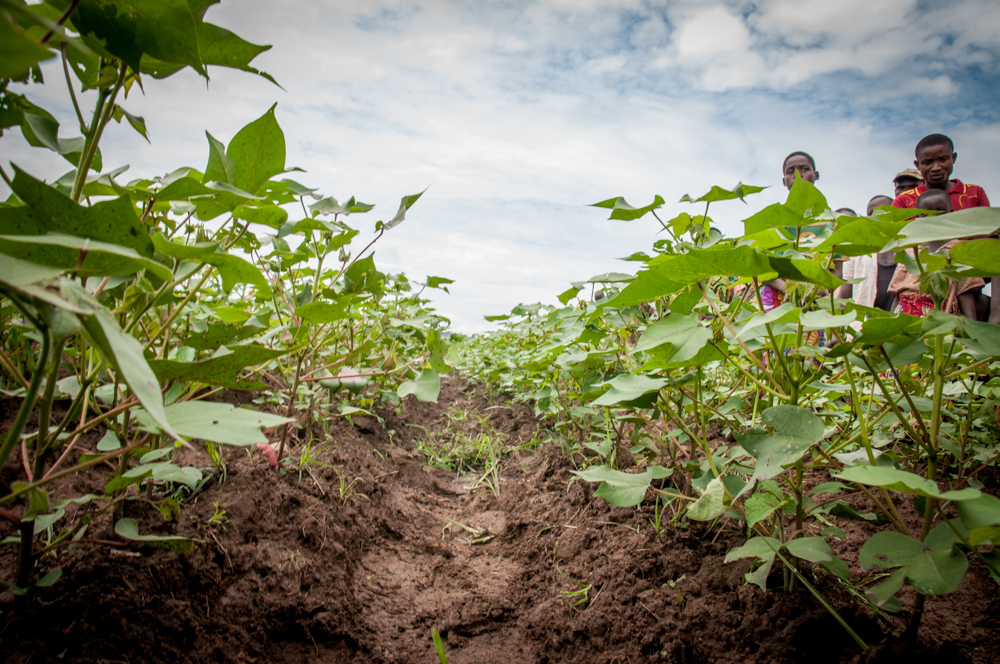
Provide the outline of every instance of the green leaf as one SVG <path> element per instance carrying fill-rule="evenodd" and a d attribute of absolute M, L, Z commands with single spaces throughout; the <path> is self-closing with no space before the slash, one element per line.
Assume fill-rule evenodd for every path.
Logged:
<path fill-rule="evenodd" d="M 333 302 L 316 301 L 299 307 L 295 310 L 295 314 L 301 321 L 311 324 L 328 324 L 349 316 L 348 308 L 353 301 L 355 296 L 345 296 Z"/>
<path fill-rule="evenodd" d="M 133 519 L 127 518 L 122 518 L 115 524 L 115 533 L 128 540 L 141 542 L 149 546 L 185 553 L 192 551 L 194 546 L 194 541 L 180 536 L 139 535 L 137 523 Z"/>
<path fill-rule="evenodd" d="M 954 262 L 976 268 L 975 273 L 963 272 L 963 274 L 986 276 L 1000 275 L 1000 243 L 997 239 L 989 238 L 960 242 L 949 250 L 949 255 Z"/>
<path fill-rule="evenodd" d="M 5 284 L 16 288 L 30 285 L 42 281 L 53 279 L 61 275 L 64 269 L 39 265 L 35 263 L 8 257 L 0 261 L 0 284 Z"/>
<path fill-rule="evenodd" d="M 440 380 L 438 372 L 433 369 L 424 369 L 418 377 L 413 381 L 407 381 L 401 384 L 397 389 L 397 394 L 401 400 L 412 393 L 419 401 L 436 403 L 440 390 Z"/>
<path fill-rule="evenodd" d="M 680 200 L 680 202 L 689 202 L 693 203 L 702 202 L 712 202 L 735 199 L 741 197 L 733 191 L 724 189 L 718 186 L 713 186 L 710 191 L 696 199 L 692 200 L 689 195 L 685 194 Z M 761 188 L 755 188 L 759 191 Z"/>
<path fill-rule="evenodd" d="M 8 78 L 15 79 L 27 74 L 31 67 L 35 66 L 40 61 L 53 57 L 55 53 L 27 36 L 22 32 L 14 27 L 14 23 L 5 16 L 0 21 L 0 78 Z"/>
<path fill-rule="evenodd" d="M 801 310 L 797 308 L 791 303 L 785 303 L 769 311 L 756 314 L 745 322 L 737 332 L 737 336 L 744 340 L 749 340 L 763 333 L 767 324 L 799 322 L 801 314 Z"/>
<path fill-rule="evenodd" d="M 958 589 L 962 579 L 969 566 L 968 560 L 964 554 L 949 547 L 948 548 L 920 552 L 907 567 L 907 579 L 916 590 L 925 595 L 936 596 L 950 593 Z"/>
<path fill-rule="evenodd" d="M 670 315 L 645 329 L 635 346 L 634 351 L 647 351 L 665 344 L 682 344 L 685 339 L 701 326 L 699 317 L 692 315 L 687 316 L 677 315 Z"/>
<path fill-rule="evenodd" d="M 590 205 L 594 206 L 613 210 L 609 220 L 618 220 L 631 221 L 640 218 L 650 211 L 660 208 L 665 202 L 663 198 L 657 195 L 652 203 L 646 207 L 636 208 L 630 205 L 621 197 L 614 198 Z"/>
<path fill-rule="evenodd" d="M 206 135 L 209 145 L 209 156 L 203 178 L 205 182 L 210 181 L 226 182 L 232 184 L 234 174 L 236 167 L 235 161 L 232 156 L 228 155 L 223 144 L 206 131 Z"/>
<path fill-rule="evenodd" d="M 769 479 L 781 473 L 783 468 L 802 458 L 810 447 L 822 439 L 824 432 L 824 427 L 821 419 L 806 409 L 796 406 L 780 405 L 766 409 L 762 414 L 763 423 L 776 429 L 775 434 L 747 434 L 736 438 L 745 451 L 757 460 L 752 478 L 744 490 L 754 485 L 756 481 Z"/>
<path fill-rule="evenodd" d="M 557 296 L 561 304 L 565 305 L 583 289 L 579 287 L 572 287 Z"/>
<path fill-rule="evenodd" d="M 252 67 L 248 64 L 258 55 L 272 47 L 267 45 L 262 46 L 253 44 L 244 40 L 226 29 L 207 23 L 199 22 L 197 26 L 197 33 L 202 62 L 206 65 L 224 66 L 259 75 L 276 84 L 275 80 L 268 74 Z"/>
<path fill-rule="evenodd" d="M 159 380 L 164 382 L 173 380 L 198 381 L 212 385 L 219 385 L 239 390 L 253 390 L 266 389 L 260 381 L 240 378 L 239 370 L 245 367 L 259 365 L 287 354 L 293 349 L 271 349 L 258 345 L 248 344 L 230 347 L 228 353 L 197 362 L 181 362 L 173 360 L 150 360 L 149 365 Z"/>
<path fill-rule="evenodd" d="M 595 492 L 595 496 L 603 498 L 611 504 L 621 507 L 631 507 L 638 506 L 644 499 L 648 488 L 651 482 L 656 479 L 662 479 L 670 476 L 672 471 L 661 466 L 650 466 L 641 473 L 632 474 L 619 471 L 605 465 L 600 465 L 581 471 L 571 471 L 589 482 L 601 482 L 602 486 Z"/>
<path fill-rule="evenodd" d="M 688 509 L 686 513 L 689 519 L 701 521 L 708 521 L 716 518 L 722 515 L 725 510 L 724 500 L 725 494 L 725 488 L 721 478 L 715 477 L 708 485 L 703 495 L 693 504 Z"/>
<path fill-rule="evenodd" d="M 251 194 L 256 194 L 269 179 L 285 171 L 285 142 L 284 135 L 276 120 L 274 113 L 276 103 L 261 117 L 241 129 L 229 144 L 226 154 L 234 164 L 229 183 Z"/>
<path fill-rule="evenodd" d="M 855 221 L 850 223 L 838 222 L 838 226 L 830 237 L 826 238 L 814 251 L 824 253 L 831 253 L 835 252 L 845 256 L 852 256 L 869 255 L 878 252 L 890 242 L 894 241 L 906 223 L 895 223 L 878 219 L 859 218 Z"/>
<path fill-rule="evenodd" d="M 81 319 L 91 339 L 100 349 L 148 413 L 151 419 L 166 433 L 177 439 L 177 434 L 170 425 L 165 413 L 159 383 L 144 357 L 142 346 L 137 340 L 123 332 L 112 315 L 94 301 L 95 309 L 93 315 Z M 80 287 L 73 284 L 78 290 L 83 291 Z M 64 284 L 64 288 L 70 284 Z"/>
<path fill-rule="evenodd" d="M 79 162 L 86 140 L 82 137 L 68 139 L 58 138 L 59 123 L 52 117 L 25 112 L 23 116 L 22 131 L 27 141 L 35 147 L 45 147 L 59 154 L 75 167 Z M 100 171 L 101 167 L 101 159 L 96 154 L 90 169 Z"/>
<path fill-rule="evenodd" d="M 45 588 L 50 587 L 56 583 L 61 577 L 63 573 L 62 568 L 55 568 L 47 573 L 37 581 L 35 582 L 34 586 Z M 2 57 L 1 53 L 0 57 Z"/>
<path fill-rule="evenodd" d="M 818 262 L 808 259 L 792 259 L 772 256 L 768 259 L 772 268 L 780 278 L 799 282 L 815 284 L 830 290 L 846 283 L 837 277 Z"/>
<path fill-rule="evenodd" d="M 134 116 L 119 105 L 115 105 L 113 113 L 114 118 L 119 124 L 123 117 L 127 120 L 129 124 L 134 129 L 149 142 L 149 139 L 144 118 L 138 116 Z"/>
<path fill-rule="evenodd" d="M 388 230 L 400 224 L 405 218 L 405 214 L 409 209 L 423 194 L 426 190 L 419 193 L 402 197 L 397 213 L 389 222 L 384 225 L 384 229 Z"/>
<path fill-rule="evenodd" d="M 876 565 L 884 569 L 908 565 L 924 548 L 923 543 L 909 536 L 890 531 L 884 531 L 875 534 L 866 541 L 859 553 L 859 563 L 862 570 L 866 570 Z"/>
<path fill-rule="evenodd" d="M 796 171 L 795 181 L 784 205 L 790 210 L 799 215 L 799 220 L 793 225 L 802 226 L 806 212 L 811 213 L 811 217 L 815 217 L 829 208 L 826 199 L 812 183 L 801 178 Z M 811 219 L 805 222 L 810 223 Z"/>
<path fill-rule="evenodd" d="M 15 175 L 12 189 L 25 204 L 24 206 L 0 208 L 0 235 L 42 235 L 49 232 L 63 233 L 133 249 L 141 256 L 148 258 L 153 257 L 153 247 L 148 231 L 138 218 L 130 198 L 126 196 L 85 207 L 74 202 L 67 196 L 28 175 L 15 166 Z"/>
<path fill-rule="evenodd" d="M 788 501 L 780 501 L 770 494 L 763 492 L 755 495 L 747 499 L 744 504 L 747 526 L 750 529 L 756 524 L 765 520 L 778 509 Z"/>
<path fill-rule="evenodd" d="M 884 581 L 866 590 L 866 593 L 874 604 L 880 608 L 885 606 L 902 587 L 906 577 L 907 570 L 905 567 L 895 571 L 887 577 Z"/>
<path fill-rule="evenodd" d="M 823 537 L 804 537 L 786 541 L 785 547 L 791 555 L 815 563 L 830 562 L 836 559 L 830 547 Z"/>
<path fill-rule="evenodd" d="M 611 406 L 633 402 L 644 396 L 652 393 L 655 401 L 655 394 L 670 381 L 665 378 L 652 378 L 646 375 L 622 374 L 610 380 L 596 385 L 597 386 L 610 386 L 610 389 L 591 404 L 595 406 Z"/>
<path fill-rule="evenodd" d="M 213 196 L 218 194 L 218 191 L 207 187 L 196 179 L 189 177 L 182 177 L 172 182 L 157 192 L 152 195 L 157 201 L 171 201 L 188 200 L 193 197 L 200 196 Z M 212 180 L 216 178 L 211 178 L 206 181 Z"/>
<path fill-rule="evenodd" d="M 824 311 L 819 310 L 802 313 L 800 317 L 800 324 L 805 331 L 824 329 L 834 327 L 842 327 L 848 325 L 857 319 L 857 311 L 853 310 L 845 314 L 836 315 L 832 315 Z"/>
<path fill-rule="evenodd" d="M 739 559 L 750 558 L 765 560 L 773 559 L 781 546 L 780 540 L 774 538 L 762 536 L 757 536 L 748 540 L 741 546 L 728 552 L 724 560 L 725 563 L 729 563 Z"/>
<path fill-rule="evenodd" d="M 751 236 L 773 228 L 781 228 L 801 225 L 803 221 L 802 215 L 782 204 L 776 203 L 765 208 L 744 221 L 745 235 Z"/>
<path fill-rule="evenodd" d="M 229 404 L 199 401 L 190 401 L 171 404 L 165 408 L 165 415 L 171 426 L 181 435 L 213 442 L 238 446 L 247 446 L 269 442 L 261 432 L 261 428 L 270 428 L 294 422 L 293 419 L 243 408 L 237 408 Z M 146 428 L 154 428 L 154 423 L 145 411 L 138 411 L 135 416 Z"/>
<path fill-rule="evenodd" d="M 934 482 L 913 473 L 888 467 L 860 465 L 846 468 L 834 475 L 840 479 L 866 485 L 883 487 L 893 491 L 897 491 L 914 495 L 937 498 L 944 500 L 964 501 L 979 499 L 982 495 L 978 489 L 967 488 L 956 491 L 949 491 L 941 492 Z"/>
<path fill-rule="evenodd" d="M 218 243 L 205 242 L 189 245 L 174 241 L 168 240 L 159 232 L 152 239 L 156 252 L 175 258 L 188 261 L 196 261 L 202 257 L 214 254 L 218 247 Z"/>
<path fill-rule="evenodd" d="M 978 207 L 965 209 L 942 215 L 915 219 L 905 226 L 900 233 L 899 239 L 886 250 L 945 240 L 958 239 L 993 234 L 1000 230 L 1000 208 Z"/>
<path fill-rule="evenodd" d="M 136 273 L 145 269 L 167 281 L 173 276 L 171 270 L 163 265 L 140 255 L 132 249 L 121 246 L 61 233 L 49 233 L 41 236 L 17 235 L 0 235 L 0 251 L 5 254 L 70 271 L 80 264 L 76 272 L 79 276 L 110 276 Z M 86 254 L 81 263 L 79 258 L 85 250 Z"/>
<path fill-rule="evenodd" d="M 280 228 L 288 219 L 288 212 L 280 207 L 273 205 L 267 205 L 258 207 L 254 207 L 246 205 L 241 205 L 233 211 L 233 217 L 253 223 L 264 225 L 273 228 Z"/>
<path fill-rule="evenodd" d="M 987 494 L 983 494 L 979 497 L 971 500 L 962 501 L 957 503 L 957 509 L 963 525 L 969 530 L 989 526 L 1000 525 L 1000 498 Z"/>
<path fill-rule="evenodd" d="M 229 254 L 212 253 L 204 256 L 201 260 L 205 263 L 216 267 L 223 281 L 223 287 L 226 292 L 232 291 L 236 284 L 243 283 L 255 286 L 260 294 L 270 298 L 272 293 L 269 283 L 257 267 L 253 264 L 235 255 Z"/>

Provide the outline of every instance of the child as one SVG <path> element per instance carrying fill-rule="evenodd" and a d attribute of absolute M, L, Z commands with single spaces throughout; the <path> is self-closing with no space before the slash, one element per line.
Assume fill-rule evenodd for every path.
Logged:
<path fill-rule="evenodd" d="M 898 265 L 888 291 L 899 295 L 899 310 L 910 315 L 923 316 L 935 308 L 933 299 L 928 295 L 921 293 L 918 275 L 910 274 L 904 264 Z M 948 296 L 942 306 L 942 310 L 976 320 L 976 310 L 974 294 L 986 284 L 983 278 L 968 278 L 952 283 Z M 922 193 L 915 201 L 915 208 L 946 213 L 952 211 L 951 200 L 948 193 L 940 189 L 932 189 Z M 934 252 L 954 246 L 960 240 L 954 240 L 949 242 L 933 242 L 920 246 Z M 908 250 L 912 256 L 914 250 Z"/>
<path fill-rule="evenodd" d="M 815 161 L 808 153 L 797 151 L 788 155 L 785 159 L 782 166 L 783 178 L 783 182 L 789 191 L 794 184 L 796 171 L 802 179 L 814 183 L 819 179 L 820 175 L 816 168 Z"/>

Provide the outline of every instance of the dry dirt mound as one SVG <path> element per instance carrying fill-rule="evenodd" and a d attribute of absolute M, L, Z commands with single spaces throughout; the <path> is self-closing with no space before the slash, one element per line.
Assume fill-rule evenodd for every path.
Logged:
<path fill-rule="evenodd" d="M 333 421 L 319 437 L 318 464 L 280 476 L 257 454 L 229 450 L 225 483 L 214 482 L 183 507 L 180 524 L 165 522 L 155 507 L 139 499 L 127 502 L 123 514 L 138 520 L 141 532 L 178 533 L 201 540 L 189 555 L 132 546 L 83 546 L 42 563 L 42 568 L 61 566 L 65 576 L 12 616 L 10 592 L 0 596 L 4 660 L 15 662 L 437 662 L 430 630 L 441 632 L 450 664 L 504 662 L 706 662 L 993 661 L 1000 647 L 994 616 L 1000 606 L 991 581 L 977 568 L 955 595 L 930 601 L 920 652 L 897 657 L 884 641 L 883 630 L 897 627 L 848 608 L 843 615 L 877 648 L 864 655 L 808 593 L 765 593 L 741 583 L 745 565 L 724 565 L 724 553 L 742 539 L 732 527 L 707 531 L 704 526 L 665 527 L 658 536 L 649 521 L 653 511 L 614 508 L 593 496 L 593 486 L 572 479 L 572 467 L 556 446 L 510 452 L 498 495 L 473 486 L 475 477 L 459 477 L 424 464 L 411 442 L 444 425 L 447 408 L 479 413 L 513 448 L 531 443 L 537 426 L 528 408 L 491 400 L 464 382 L 446 382 L 438 405 L 408 401 L 400 414 L 385 412 L 385 428 L 369 418 Z M 840 586 L 820 576 L 819 584 L 837 606 L 853 606 Z M 91 525 L 91 537 L 115 540 L 109 516 Z M 0 574 L 11 577 L 13 546 L 0 549 Z M 74 478 L 74 491 L 86 479 Z"/>

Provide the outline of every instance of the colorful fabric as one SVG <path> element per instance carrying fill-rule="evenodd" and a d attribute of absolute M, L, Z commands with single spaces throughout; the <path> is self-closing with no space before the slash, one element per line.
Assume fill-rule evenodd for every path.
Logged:
<path fill-rule="evenodd" d="M 733 290 L 731 287 L 732 282 L 737 279 L 734 277 L 716 276 L 708 279 L 707 284 L 708 289 L 715 294 L 720 301 L 727 303 L 731 302 Z"/>
<path fill-rule="evenodd" d="M 899 294 L 899 299 L 898 311 L 907 314 L 919 317 L 925 316 L 931 311 L 935 310 L 934 301 L 930 296 L 920 294 L 914 291 L 906 291 Z M 961 315 L 957 305 L 957 298 L 952 298 L 952 309 L 949 313 L 956 315 Z M 943 311 L 946 303 L 941 305 Z"/>
<path fill-rule="evenodd" d="M 947 191 L 953 211 L 977 207 L 990 207 L 990 202 L 985 192 L 980 186 L 973 184 L 965 184 L 955 179 L 956 186 Z M 908 208 L 913 209 L 917 207 L 916 202 L 920 195 L 927 191 L 928 187 L 921 183 L 918 187 L 904 192 L 895 198 L 892 205 L 898 208 Z"/>
<path fill-rule="evenodd" d="M 782 304 L 782 293 L 769 285 L 765 285 L 760 288 L 760 293 L 765 312 L 769 311 Z M 756 297 L 754 289 L 747 284 L 740 284 L 732 288 L 733 297 L 740 297 L 747 302 L 756 302 Z"/>

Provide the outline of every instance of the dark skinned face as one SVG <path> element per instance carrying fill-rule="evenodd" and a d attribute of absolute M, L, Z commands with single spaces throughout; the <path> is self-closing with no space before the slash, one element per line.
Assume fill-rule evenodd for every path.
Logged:
<path fill-rule="evenodd" d="M 948 145 L 934 145 L 924 148 L 918 155 L 914 164 L 921 173 L 927 188 L 946 189 L 958 154 L 950 151 Z"/>
<path fill-rule="evenodd" d="M 873 199 L 869 202 L 867 207 L 866 216 L 871 216 L 875 209 L 876 208 L 882 206 L 890 206 L 892 203 L 892 199 L 885 197 L 878 197 Z"/>
<path fill-rule="evenodd" d="M 791 189 L 795 180 L 795 172 L 798 171 L 800 177 L 814 184 L 819 178 L 819 172 L 815 170 L 809 160 L 805 157 L 801 155 L 796 155 L 787 159 L 784 166 L 783 181 L 787 189 Z"/>
<path fill-rule="evenodd" d="M 895 188 L 895 195 L 897 196 L 905 191 L 907 191 L 916 188 L 920 183 L 920 181 L 914 178 L 901 177 L 894 182 Z"/>

